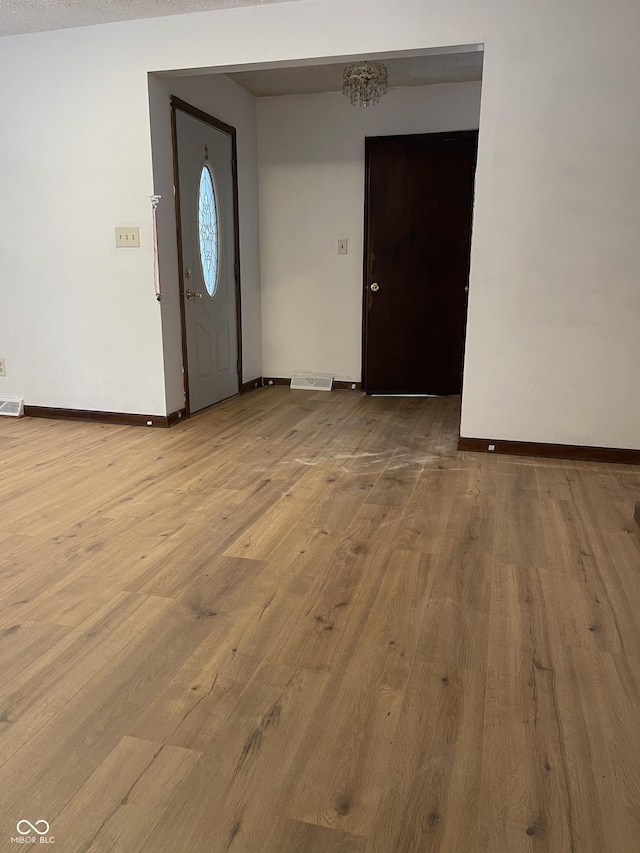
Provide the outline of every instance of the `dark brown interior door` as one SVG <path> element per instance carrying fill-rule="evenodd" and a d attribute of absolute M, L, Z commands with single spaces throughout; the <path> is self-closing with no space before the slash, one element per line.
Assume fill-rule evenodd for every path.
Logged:
<path fill-rule="evenodd" d="M 366 139 L 366 220 L 364 320 L 364 386 L 367 393 L 456 395 L 461 389 L 465 331 L 477 131 L 370 138 Z"/>

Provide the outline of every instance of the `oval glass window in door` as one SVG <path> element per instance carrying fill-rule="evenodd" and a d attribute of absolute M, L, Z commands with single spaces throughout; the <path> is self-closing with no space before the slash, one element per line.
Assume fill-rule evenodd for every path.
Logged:
<path fill-rule="evenodd" d="M 218 217 L 215 188 L 213 177 L 209 164 L 205 163 L 202 168 L 200 177 L 198 201 L 198 228 L 200 257 L 202 272 L 206 289 L 210 297 L 214 296 L 218 281 Z"/>

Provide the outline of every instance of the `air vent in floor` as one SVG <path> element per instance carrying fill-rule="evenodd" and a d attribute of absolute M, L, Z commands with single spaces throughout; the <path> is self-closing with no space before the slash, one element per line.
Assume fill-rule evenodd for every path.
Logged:
<path fill-rule="evenodd" d="M 0 416 L 5 416 L 20 417 L 24 414 L 23 399 L 5 399 L 0 398 Z"/>
<path fill-rule="evenodd" d="M 294 373 L 291 380 L 290 389 L 300 390 L 332 391 L 333 376 L 326 374 L 300 373 Z"/>

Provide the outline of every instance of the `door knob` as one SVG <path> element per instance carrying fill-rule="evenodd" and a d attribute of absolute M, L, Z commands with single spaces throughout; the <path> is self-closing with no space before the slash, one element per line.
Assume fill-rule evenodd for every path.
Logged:
<path fill-rule="evenodd" d="M 371 292 L 377 292 L 379 289 L 379 284 L 376 282 L 375 282 L 370 285 Z"/>
<path fill-rule="evenodd" d="M 196 292 L 194 292 L 188 289 L 185 294 L 186 298 L 189 299 L 195 298 L 202 299 L 202 293 Z"/>

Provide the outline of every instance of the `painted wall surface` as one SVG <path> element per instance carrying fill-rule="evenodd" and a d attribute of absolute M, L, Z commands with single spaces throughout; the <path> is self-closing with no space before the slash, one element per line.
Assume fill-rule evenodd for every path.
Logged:
<path fill-rule="evenodd" d="M 166 78 L 149 75 L 149 88 L 154 184 L 156 192 L 162 196 L 158 211 L 161 274 L 163 291 L 162 308 L 162 334 L 164 357 L 164 376 L 168 412 L 175 411 L 185 406 L 182 367 L 182 340 L 181 336 L 175 210 L 173 195 L 173 162 L 170 119 L 170 95 L 174 95 L 237 129 L 237 133 L 242 325 L 242 382 L 261 376 L 261 328 L 258 244 L 258 188 L 257 163 L 256 98 L 223 75 Z"/>
<path fill-rule="evenodd" d="M 0 387 L 0 395 L 23 397 L 31 405 L 159 414 L 165 413 L 159 307 L 153 293 L 149 194 L 152 190 L 146 81 L 98 47 L 94 29 L 85 44 L 77 33 L 50 38 L 0 39 L 0 102 L 6 111 L 0 135 L 0 299 L 0 349 L 7 360 L 7 376 Z M 140 225 L 141 248 L 116 249 L 114 227 Z"/>
<path fill-rule="evenodd" d="M 295 370 L 333 374 L 338 380 L 361 381 L 365 136 L 475 129 L 479 125 L 480 83 L 393 88 L 375 108 L 353 108 L 341 93 L 258 99 L 258 118 L 263 326 L 263 375 L 289 378 Z M 337 245 L 340 238 L 348 238 L 348 255 L 337 255 Z"/>
<path fill-rule="evenodd" d="M 365 55 L 460 44 L 485 43 L 485 53 L 462 427 L 463 435 L 640 448 L 640 401 L 637 389 L 640 244 L 640 182 L 637 35 L 640 30 L 640 5 L 634 0 L 509 0 L 301 0 L 293 2 L 0 39 L 0 289 L 0 355 L 6 356 L 9 375 L 0 381 L 1 394 L 22 396 L 33 404 L 158 413 L 166 410 L 161 315 L 153 294 L 148 195 L 153 191 L 147 72 Z M 113 249 L 114 225 L 140 224 L 142 247 L 138 250 Z"/>

